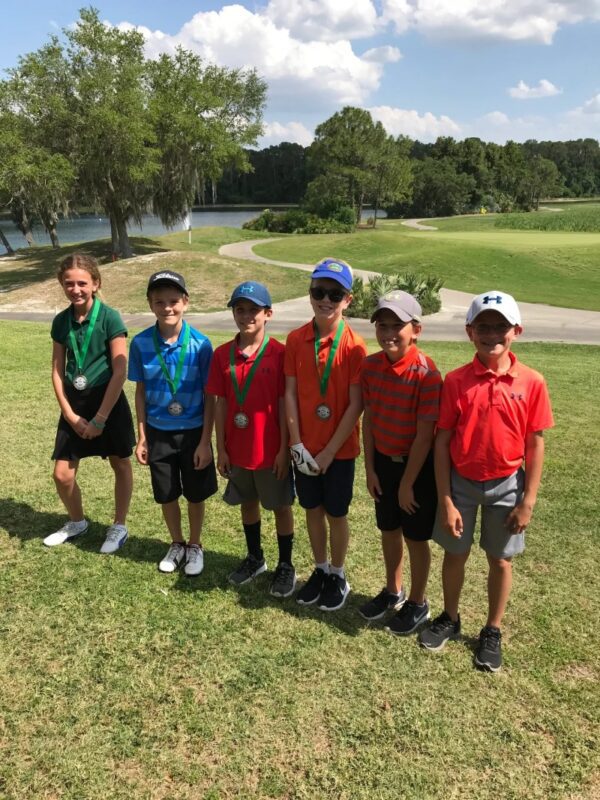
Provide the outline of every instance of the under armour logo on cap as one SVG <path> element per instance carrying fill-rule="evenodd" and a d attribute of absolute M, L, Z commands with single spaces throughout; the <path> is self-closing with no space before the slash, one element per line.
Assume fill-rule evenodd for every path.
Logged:
<path fill-rule="evenodd" d="M 496 290 L 483 293 L 474 298 L 467 312 L 466 319 L 466 324 L 470 326 L 481 312 L 494 310 L 501 314 L 512 325 L 517 325 L 521 326 L 521 317 L 519 308 L 514 298 L 509 294 Z"/>

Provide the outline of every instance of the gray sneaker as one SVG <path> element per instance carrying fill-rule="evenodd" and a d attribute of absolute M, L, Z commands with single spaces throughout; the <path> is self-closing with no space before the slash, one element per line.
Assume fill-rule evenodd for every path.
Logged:
<path fill-rule="evenodd" d="M 182 542 L 173 542 L 169 548 L 164 558 L 159 563 L 158 567 L 159 571 L 166 573 L 174 573 L 185 560 L 186 556 L 186 545 Z"/>
<path fill-rule="evenodd" d="M 296 584 L 296 573 L 293 565 L 285 562 L 280 562 L 277 567 L 274 573 L 270 588 L 270 594 L 276 597 L 283 598 L 289 597 L 294 592 Z"/>
<path fill-rule="evenodd" d="M 186 561 L 184 569 L 185 575 L 192 577 L 200 575 L 204 568 L 204 554 L 202 549 L 199 545 L 193 544 L 195 545 L 188 545 L 186 553 Z"/>
<path fill-rule="evenodd" d="M 78 522 L 73 521 L 69 521 L 63 525 L 61 529 L 47 536 L 43 541 L 44 545 L 51 547 L 62 544 L 69 540 L 84 534 L 89 530 L 89 523 L 86 519 Z"/>
<path fill-rule="evenodd" d="M 100 550 L 101 554 L 113 554 L 124 545 L 128 538 L 128 531 L 126 526 L 121 524 L 113 524 L 107 529 L 106 538 Z"/>
<path fill-rule="evenodd" d="M 264 557 L 259 559 L 254 556 L 249 554 L 240 564 L 236 570 L 229 575 L 229 582 L 237 586 L 243 585 L 253 580 L 253 578 L 266 571 L 267 565 Z"/>
<path fill-rule="evenodd" d="M 430 626 L 426 628 L 420 633 L 419 640 L 420 644 L 428 650 L 437 652 L 442 650 L 448 641 L 459 637 L 461 629 L 460 615 L 455 623 L 444 610 L 439 616 L 435 618 Z"/>

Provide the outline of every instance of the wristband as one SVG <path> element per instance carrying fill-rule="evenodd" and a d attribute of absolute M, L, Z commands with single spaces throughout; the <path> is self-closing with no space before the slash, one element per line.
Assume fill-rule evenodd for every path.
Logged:
<path fill-rule="evenodd" d="M 96 429 L 100 430 L 104 430 L 106 426 L 105 427 L 105 423 L 98 422 L 95 418 L 94 418 L 90 420 L 90 424 L 92 424 Z"/>

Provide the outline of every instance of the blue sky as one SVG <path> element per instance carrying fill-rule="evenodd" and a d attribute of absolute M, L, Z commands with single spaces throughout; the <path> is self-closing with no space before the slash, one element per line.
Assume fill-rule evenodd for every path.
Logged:
<path fill-rule="evenodd" d="M 113 25 L 138 27 L 145 33 L 149 57 L 180 44 L 221 65 L 234 67 L 253 66 L 268 81 L 269 95 L 262 146 L 285 140 L 310 143 L 315 126 L 346 104 L 365 107 L 392 132 L 431 142 L 439 135 L 476 136 L 493 141 L 600 137 L 600 0 L 489 0 L 484 4 L 477 0 L 273 0 L 251 3 L 194 2 L 185 0 L 162 4 L 128 0 L 96 2 L 102 19 Z M 76 22 L 81 0 L 59 0 L 52 3 L 24 0 L 17 13 L 3 15 L 0 68 L 14 66 L 19 55 L 42 46 L 48 35 Z"/>

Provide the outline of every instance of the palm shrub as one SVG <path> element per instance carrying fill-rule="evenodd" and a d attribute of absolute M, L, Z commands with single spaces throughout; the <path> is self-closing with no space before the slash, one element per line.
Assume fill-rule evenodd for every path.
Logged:
<path fill-rule="evenodd" d="M 375 276 L 366 284 L 361 277 L 354 277 L 352 291 L 353 299 L 348 311 L 349 316 L 369 319 L 374 311 L 381 296 L 393 290 L 402 290 L 410 294 L 417 299 L 422 308 L 424 315 L 436 313 L 441 307 L 440 291 L 443 285 L 443 280 L 437 276 L 429 275 L 424 276 L 411 272 L 404 273 L 384 274 Z"/>

